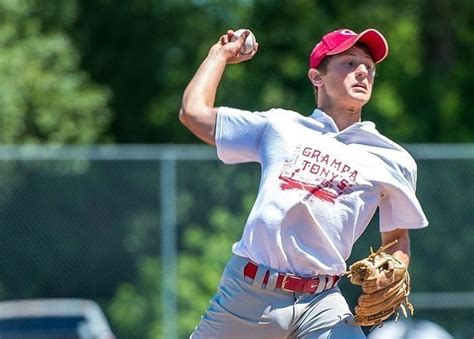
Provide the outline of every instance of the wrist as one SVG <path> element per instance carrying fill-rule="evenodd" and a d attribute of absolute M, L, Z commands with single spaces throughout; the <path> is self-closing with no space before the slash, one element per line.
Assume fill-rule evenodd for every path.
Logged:
<path fill-rule="evenodd" d="M 208 59 L 213 62 L 227 64 L 227 59 L 225 51 L 223 49 L 219 48 L 220 49 L 211 49 L 209 52 L 207 59 Z"/>
<path fill-rule="evenodd" d="M 407 268 L 409 265 L 410 258 L 409 256 L 406 252 L 401 250 L 396 250 L 392 255 L 394 258 L 403 263 Z"/>

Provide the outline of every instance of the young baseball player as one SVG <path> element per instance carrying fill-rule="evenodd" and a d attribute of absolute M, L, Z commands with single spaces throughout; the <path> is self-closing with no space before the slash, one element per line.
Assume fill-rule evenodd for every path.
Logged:
<path fill-rule="evenodd" d="M 264 112 L 253 112 L 227 107 L 215 107 L 216 91 L 226 66 L 249 60 L 257 53 L 258 42 L 251 53 L 240 54 L 249 30 L 235 40 L 233 31 L 229 31 L 214 45 L 185 90 L 179 116 L 182 123 L 199 138 L 216 147 L 219 159 L 226 163 L 259 162 L 262 170 L 258 194 L 240 239 L 232 248 L 233 255 L 223 273 L 218 290 L 207 311 L 191 336 L 195 338 L 365 338 L 362 329 L 352 321 L 352 314 L 337 284 L 346 267 L 353 245 L 366 228 L 378 207 L 382 245 L 398 241 L 386 251 L 408 267 L 410 255 L 409 229 L 424 228 L 428 223 L 415 194 L 416 163 L 404 149 L 379 133 L 372 122 L 360 120 L 362 108 L 370 99 L 374 82 L 375 65 L 385 59 L 388 53 L 388 45 L 381 33 L 371 28 L 359 34 L 345 28 L 326 34 L 310 53 L 308 77 L 315 91 L 317 107 L 308 117 L 286 109 L 274 109 Z"/>

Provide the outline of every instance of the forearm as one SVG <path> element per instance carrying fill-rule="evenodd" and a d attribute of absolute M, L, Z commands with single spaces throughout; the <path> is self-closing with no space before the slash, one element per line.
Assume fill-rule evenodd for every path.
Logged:
<path fill-rule="evenodd" d="M 200 66 L 185 90 L 182 102 L 182 111 L 187 112 L 192 112 L 194 107 L 202 108 L 205 107 L 210 108 L 214 107 L 217 89 L 223 74 L 226 66 L 226 61 L 225 56 L 218 52 L 212 50 Z"/>
<path fill-rule="evenodd" d="M 226 66 L 226 59 L 219 51 L 211 50 L 184 91 L 183 98 L 179 112 L 179 120 L 192 132 L 199 138 L 211 145 L 214 145 L 215 125 L 217 110 L 214 106 L 217 90 Z"/>
<path fill-rule="evenodd" d="M 217 111 L 214 107 L 217 89 L 225 69 L 226 63 L 226 59 L 217 51 L 211 51 L 207 57 L 200 66 L 192 79 L 186 88 L 183 95 L 182 104 L 179 114 L 180 121 L 198 137 L 209 144 L 214 145 L 215 122 Z"/>
<path fill-rule="evenodd" d="M 215 145 L 215 127 L 218 108 L 214 107 L 218 87 L 227 64 L 237 63 L 251 59 L 255 54 L 259 45 L 255 42 L 255 48 L 251 53 L 243 55 L 239 53 L 250 31 L 244 32 L 238 39 L 231 42 L 234 33 L 230 29 L 225 35 L 221 36 L 220 40 L 212 46 L 207 57 L 202 63 L 186 88 L 183 95 L 181 107 L 179 113 L 179 119 L 191 132 L 204 141 L 212 145 Z"/>
<path fill-rule="evenodd" d="M 386 253 L 391 254 L 396 258 L 408 266 L 410 261 L 410 240 L 408 230 L 404 229 L 398 229 L 391 232 L 386 232 L 382 233 L 382 247 L 390 243 L 395 240 L 397 240 L 397 242 L 385 250 Z"/>

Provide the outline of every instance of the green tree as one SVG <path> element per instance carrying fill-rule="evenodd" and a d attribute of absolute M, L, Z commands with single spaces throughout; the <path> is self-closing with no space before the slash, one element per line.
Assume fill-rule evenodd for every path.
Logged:
<path fill-rule="evenodd" d="M 390 57 L 378 67 L 378 74 L 372 102 L 364 109 L 364 118 L 374 120 L 382 132 L 402 142 L 463 142 L 472 140 L 474 119 L 469 110 L 472 105 L 470 73 L 472 74 L 474 7 L 470 1 L 418 0 L 379 1 L 369 0 L 355 4 L 349 0 L 334 2 L 309 0 L 209 1 L 132 0 L 118 3 L 104 0 L 80 1 L 78 22 L 71 31 L 82 53 L 84 66 L 96 80 L 109 86 L 114 94 L 112 105 L 115 115 L 109 133 L 118 143 L 164 143 L 199 142 L 178 123 L 177 116 L 183 90 L 211 45 L 229 28 L 252 28 L 260 44 L 260 49 L 253 61 L 237 66 L 228 67 L 216 103 L 255 110 L 264 110 L 274 106 L 290 108 L 307 115 L 314 107 L 314 99 L 311 87 L 306 77 L 308 55 L 319 37 L 329 30 L 345 26 L 359 31 L 370 26 L 381 30 L 388 39 L 390 46 Z"/>
<path fill-rule="evenodd" d="M 179 210 L 178 221 L 179 246 L 178 281 L 177 287 L 179 315 L 178 324 L 179 338 L 187 338 L 206 309 L 210 298 L 215 292 L 223 267 L 230 256 L 232 243 L 238 240 L 250 208 L 254 200 L 258 174 L 256 165 L 248 165 L 224 167 L 215 162 L 201 162 L 198 167 L 179 166 L 178 201 Z M 136 250 L 138 256 L 137 275 L 131 282 L 125 282 L 120 285 L 108 309 L 112 322 L 116 326 L 118 333 L 128 338 L 136 337 L 152 339 L 161 337 L 162 331 L 161 317 L 162 311 L 161 271 L 159 261 L 146 247 L 160 240 L 145 234 L 142 238 L 144 240 Z"/>
<path fill-rule="evenodd" d="M 307 114 L 314 108 L 314 96 L 306 76 L 308 55 L 317 39 L 329 30 L 345 26 L 357 30 L 374 27 L 382 31 L 390 42 L 390 56 L 378 69 L 373 99 L 364 111 L 364 118 L 374 120 L 381 132 L 401 142 L 456 142 L 473 141 L 472 95 L 474 8 L 471 1 L 427 0 L 368 1 L 276 0 L 243 1 L 135 0 L 124 1 L 98 0 L 0 0 L 0 143 L 88 143 L 114 141 L 118 143 L 142 143 L 199 142 L 178 123 L 177 115 L 183 90 L 211 45 L 226 29 L 246 27 L 253 30 L 260 44 L 259 54 L 250 62 L 227 68 L 216 103 L 254 110 L 283 107 Z M 236 167 L 227 168 L 204 166 L 199 169 L 187 163 L 181 165 L 181 176 L 179 201 L 180 299 L 180 333 L 184 337 L 197 322 L 215 288 L 231 244 L 239 237 L 257 184 L 258 172 Z M 156 206 L 148 206 L 147 211 L 134 216 L 121 229 L 130 225 L 127 238 L 140 240 L 129 253 L 138 262 L 128 273 L 129 279 L 118 287 L 110 308 L 114 322 L 124 336 L 159 337 L 161 312 L 159 283 L 160 275 L 159 252 L 156 226 L 145 229 L 157 217 L 147 215 Z M 466 180 L 450 182 L 440 173 L 438 181 L 448 183 L 447 187 L 433 193 L 432 201 L 447 191 L 472 191 Z M 459 213 L 457 224 L 470 226 L 468 210 L 456 211 L 459 206 L 454 199 L 447 206 Z M 414 251 L 428 252 L 441 247 L 440 239 L 428 241 Z M 430 290 L 430 284 L 418 270 L 412 274 L 420 289 Z M 463 251 L 454 245 L 445 257 L 461 262 Z M 31 198 L 28 188 L 17 185 L 14 197 Z M 373 246 L 378 235 L 373 226 L 367 236 L 367 245 Z M 34 285 L 29 293 L 41 290 L 42 285 L 26 275 L 22 279 Z M 16 276 L 0 287 L 1 294 L 19 282 Z M 471 237 L 467 227 L 458 233 L 465 242 Z M 359 244 L 355 253 L 359 257 L 366 254 L 366 247 Z M 97 194 L 108 176 L 104 175 L 94 187 Z M 64 285 L 60 292 L 67 296 L 72 287 Z M 64 238 L 73 243 L 69 234 L 58 236 L 57 244 Z M 437 265 L 441 276 L 449 262 Z M 441 288 L 447 285 L 440 280 L 431 286 Z M 8 206 L 8 196 L 3 189 L 4 206 Z M 432 203 L 435 211 L 442 211 L 443 206 Z M 38 201 L 48 207 L 51 203 L 38 197 Z M 466 285 L 470 281 L 464 277 L 458 281 Z M 85 189 L 80 195 L 88 196 L 91 190 Z M 108 258 L 102 258 L 100 267 L 104 267 Z M 40 276 L 48 277 L 50 266 Z M 420 177 L 421 188 L 428 186 Z M 459 169 L 459 177 L 468 176 Z M 59 197 L 57 211 L 62 211 Z M 456 233 L 445 231 L 443 237 Z M 10 247 L 17 247 L 13 237 Z"/>
<path fill-rule="evenodd" d="M 30 0 L 26 1 L 8 0 L 0 0 L 0 9 L 0 143 L 52 143 L 56 144 L 73 143 L 87 144 L 105 140 L 102 136 L 111 119 L 111 112 L 107 105 L 111 94 L 106 88 L 93 83 L 85 71 L 80 69 L 80 56 L 69 37 L 64 30 L 72 24 L 76 13 L 76 2 Z"/>

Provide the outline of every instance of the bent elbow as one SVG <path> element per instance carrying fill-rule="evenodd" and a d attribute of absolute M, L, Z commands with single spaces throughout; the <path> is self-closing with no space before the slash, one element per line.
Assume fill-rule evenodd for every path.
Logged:
<path fill-rule="evenodd" d="M 184 125 L 186 125 L 186 117 L 187 113 L 183 107 L 181 107 L 179 111 L 179 113 L 178 117 L 180 122 Z"/>
<path fill-rule="evenodd" d="M 191 107 L 188 105 L 182 105 L 179 111 L 179 120 L 182 124 L 188 128 L 190 128 L 193 123 L 194 119 L 195 121 L 199 115 L 197 112 L 196 108 Z"/>
<path fill-rule="evenodd" d="M 201 105 L 197 105 L 192 103 L 183 103 L 179 111 L 179 118 L 180 122 L 188 128 L 195 124 L 200 122 L 206 117 L 208 110 L 207 108 Z"/>
<path fill-rule="evenodd" d="M 179 119 L 182 124 L 197 137 L 209 144 L 214 145 L 214 134 L 216 119 L 216 113 L 215 109 L 211 108 L 199 107 L 192 106 L 182 105 L 179 111 Z"/>

